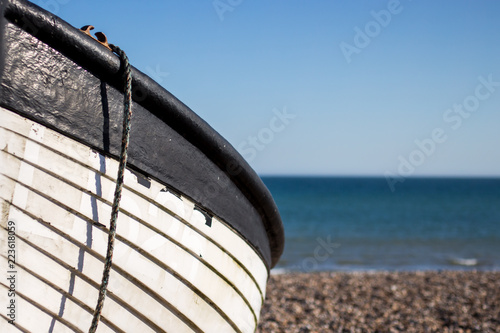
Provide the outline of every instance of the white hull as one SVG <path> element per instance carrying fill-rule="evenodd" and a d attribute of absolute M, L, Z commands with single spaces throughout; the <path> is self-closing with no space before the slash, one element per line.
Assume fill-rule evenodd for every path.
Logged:
<path fill-rule="evenodd" d="M 7 223 L 16 224 L 15 326 L 9 324 L 5 305 L 10 303 L 8 282 L 4 277 L 0 282 L 0 332 L 20 331 L 45 332 L 86 332 L 90 326 L 101 280 L 107 243 L 107 235 L 118 161 L 103 156 L 88 147 L 0 107 L 0 200 L 2 212 L 0 223 L 0 265 L 5 271 L 8 266 Z M 264 262 L 251 246 L 225 222 L 215 216 L 207 226 L 206 216 L 188 199 L 165 190 L 165 185 L 150 179 L 146 180 L 127 170 L 117 226 L 117 236 L 108 291 L 98 332 L 194 332 L 255 332 L 264 296 L 268 273 Z"/>

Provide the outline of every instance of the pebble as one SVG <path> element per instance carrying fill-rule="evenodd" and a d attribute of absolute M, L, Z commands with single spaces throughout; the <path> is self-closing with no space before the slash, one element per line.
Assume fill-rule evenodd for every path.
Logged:
<path fill-rule="evenodd" d="M 266 300 L 262 308 L 259 325 L 257 332 L 263 333 L 274 332 L 342 332 L 476 332 L 487 333 L 500 332 L 500 272 L 464 271 L 431 271 L 427 272 L 396 272 L 338 273 L 334 272 L 306 273 L 290 273 L 271 276 L 267 287 Z"/>

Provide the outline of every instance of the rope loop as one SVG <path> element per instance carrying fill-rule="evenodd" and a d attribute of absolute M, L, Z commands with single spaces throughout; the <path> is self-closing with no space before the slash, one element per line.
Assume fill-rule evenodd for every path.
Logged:
<path fill-rule="evenodd" d="M 119 206 L 124 179 L 124 173 L 127 162 L 132 110 L 131 108 L 132 96 L 132 86 L 131 69 L 128 58 L 123 50 L 110 43 L 111 50 L 119 56 L 124 78 L 124 106 L 123 127 L 120 158 L 117 178 L 112 207 L 108 237 L 108 242 L 104 268 L 96 307 L 94 311 L 93 319 L 88 333 L 95 333 L 100 319 L 106 295 L 110 272 L 112 264 L 112 260 L 114 247 L 114 242 L 116 234 L 116 224 L 119 211 Z"/>

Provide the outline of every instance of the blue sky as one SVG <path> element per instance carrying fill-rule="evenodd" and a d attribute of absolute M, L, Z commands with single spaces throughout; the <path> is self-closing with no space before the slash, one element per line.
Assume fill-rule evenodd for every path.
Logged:
<path fill-rule="evenodd" d="M 430 1 L 416 0 L 364 1 L 246 0 L 110 1 L 44 0 L 34 2 L 56 14 L 76 27 L 91 24 L 107 35 L 110 41 L 125 50 L 134 66 L 152 77 L 191 108 L 234 145 L 260 174 L 361 175 L 396 177 L 435 175 L 460 176 L 500 176 L 500 14 L 500 1 Z"/>

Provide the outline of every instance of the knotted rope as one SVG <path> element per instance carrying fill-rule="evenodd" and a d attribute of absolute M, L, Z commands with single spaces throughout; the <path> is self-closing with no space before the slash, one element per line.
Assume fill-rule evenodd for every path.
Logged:
<path fill-rule="evenodd" d="M 125 52 L 115 45 L 110 44 L 111 50 L 120 57 L 121 66 L 124 71 L 125 86 L 124 101 L 124 108 L 123 127 L 121 149 L 119 165 L 110 222 L 107 250 L 101 285 L 100 286 L 98 299 L 89 333 L 95 333 L 99 322 L 106 295 L 112 261 L 116 231 L 116 225 L 124 177 L 124 173 L 128 157 L 128 150 L 132 111 L 131 107 L 132 91 L 132 85 L 131 70 L 129 62 Z"/>

